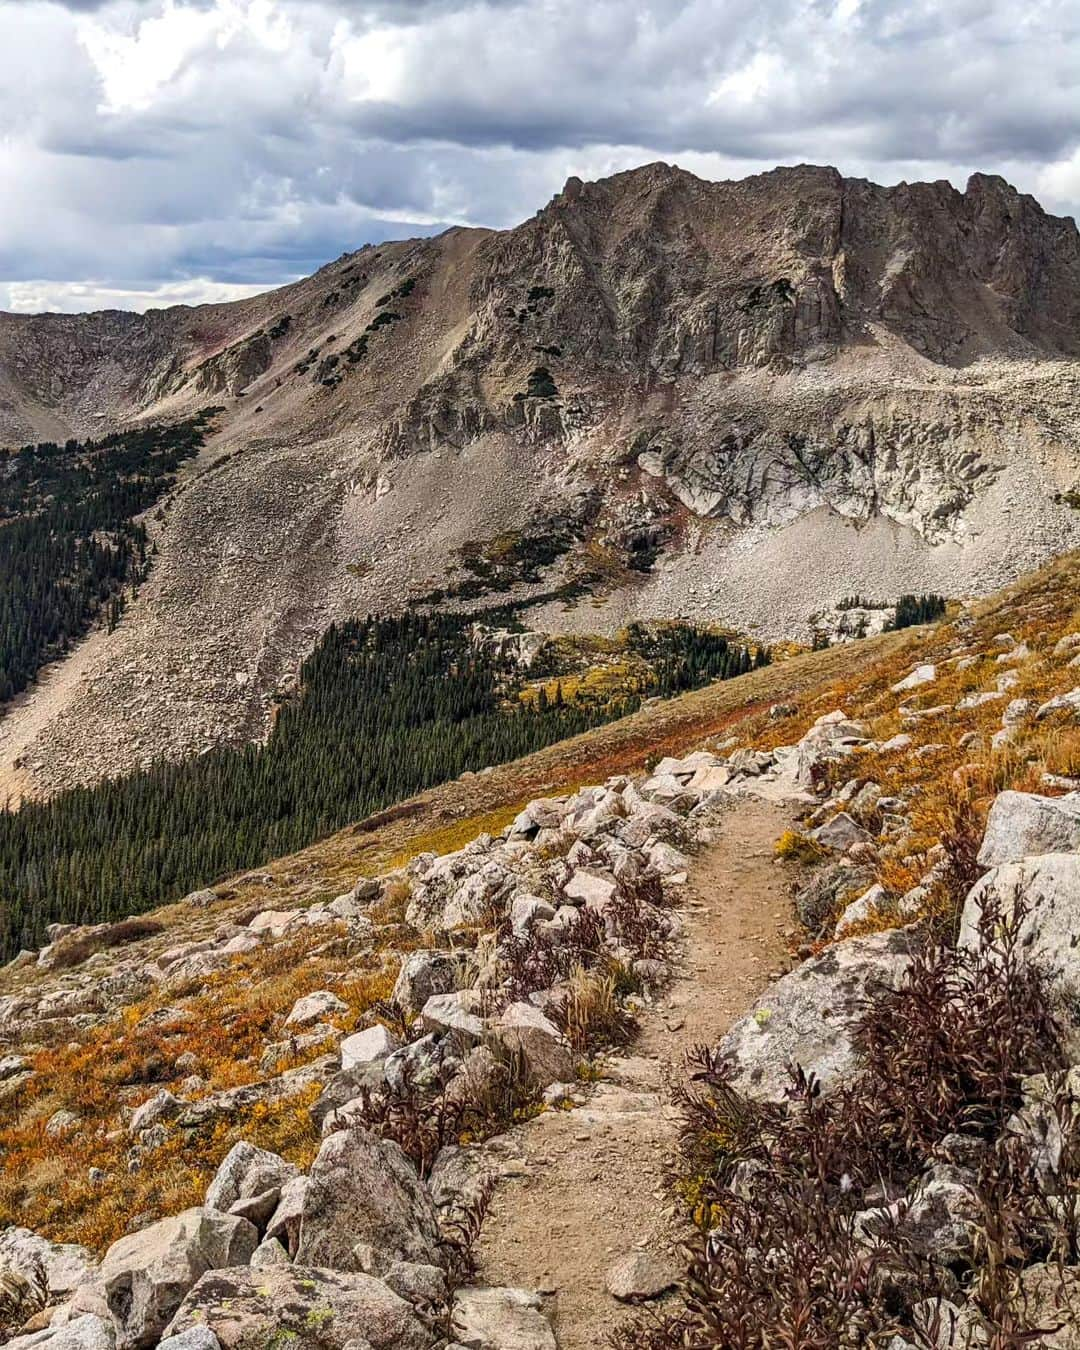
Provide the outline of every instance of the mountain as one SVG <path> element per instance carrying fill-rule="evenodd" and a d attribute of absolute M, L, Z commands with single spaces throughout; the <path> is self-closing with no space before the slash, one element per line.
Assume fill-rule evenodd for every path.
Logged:
<path fill-rule="evenodd" d="M 473 606 L 532 600 L 527 623 L 546 630 L 609 631 L 635 616 L 710 618 L 769 639 L 809 635 L 819 615 L 854 593 L 890 601 L 905 591 L 981 594 L 1080 541 L 1075 490 L 1080 482 L 1080 239 L 1073 221 L 1053 217 L 998 178 L 974 175 L 962 194 L 945 182 L 882 187 L 810 165 L 717 184 L 659 163 L 588 185 L 574 179 L 536 217 L 507 232 L 455 228 L 436 238 L 365 247 L 286 288 L 239 303 L 128 314 L 0 316 L 0 442 L 78 438 L 218 407 L 212 436 L 147 520 L 153 566 L 116 629 L 92 634 L 0 722 L 0 790 L 40 793 L 146 762 L 264 735 L 279 691 L 330 622 L 419 600 Z"/>

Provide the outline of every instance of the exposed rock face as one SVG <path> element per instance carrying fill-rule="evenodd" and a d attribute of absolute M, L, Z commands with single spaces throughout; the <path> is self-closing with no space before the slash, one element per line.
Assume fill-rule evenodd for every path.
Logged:
<path fill-rule="evenodd" d="M 997 179 L 975 175 L 962 194 L 944 183 L 881 187 L 809 165 L 718 184 L 660 164 L 591 184 L 572 183 L 534 218 L 510 232 L 468 230 L 351 253 L 301 283 L 239 303 L 136 315 L 0 316 L 0 442 L 93 433 L 131 419 L 221 404 L 220 432 L 150 526 L 157 553 L 153 573 L 115 633 L 99 635 L 70 659 L 72 676 L 34 694 L 0 736 L 0 769 L 23 760 L 32 790 L 46 791 L 148 761 L 265 734 L 272 696 L 330 621 L 385 608 L 460 579 L 461 549 L 512 534 L 565 532 L 568 556 L 599 542 L 626 565 L 606 580 L 601 608 L 588 607 L 588 626 L 676 612 L 789 637 L 848 594 L 985 591 L 1080 540 L 1080 516 L 1062 498 L 1080 481 L 1080 243 L 1075 229 Z M 537 626 L 576 627 L 586 619 L 560 607 L 536 611 Z M 628 565 L 639 546 L 657 556 L 642 569 Z M 790 587 L 791 559 L 800 562 L 800 587 Z"/>
<path fill-rule="evenodd" d="M 991 808 L 983 841 L 978 856 L 978 862 L 985 867 L 994 867 L 1037 855 L 1073 851 L 1080 845 L 1080 794 L 1072 793 L 1056 799 L 1035 794 L 1007 791 L 998 795 Z"/>

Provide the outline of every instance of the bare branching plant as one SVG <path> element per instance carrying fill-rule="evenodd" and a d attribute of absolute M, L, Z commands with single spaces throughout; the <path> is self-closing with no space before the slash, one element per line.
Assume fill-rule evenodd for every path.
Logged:
<path fill-rule="evenodd" d="M 950 1345 L 941 1313 L 946 1297 L 968 1303 L 991 1350 L 1020 1350 L 1040 1333 L 1020 1298 L 1020 1270 L 1033 1262 L 1056 1262 L 1061 1269 L 1077 1261 L 1077 1218 L 1080 1207 L 1080 1117 L 1064 1067 L 1063 1038 L 1047 973 L 1023 957 L 1024 904 L 1017 895 L 1006 904 L 986 903 L 976 944 L 961 950 L 931 938 L 915 954 L 902 987 L 877 989 L 867 1001 L 856 1035 L 860 1070 L 827 1096 L 813 1077 L 792 1066 L 786 1103 L 757 1102 L 736 1091 L 733 1066 L 703 1047 L 692 1055 L 690 1080 L 679 1098 L 683 1117 L 681 1189 L 701 1234 L 690 1249 L 682 1305 L 678 1311 L 616 1332 L 612 1343 L 624 1350 L 724 1347 L 733 1350 L 803 1350 L 887 1346 L 895 1334 L 923 1350 Z M 958 1144 L 977 1160 L 970 1173 L 974 1255 L 948 1267 L 927 1257 L 905 1228 L 906 1194 L 927 1168 Z M 1018 1126 L 1026 1081 L 1041 1073 L 1047 1086 L 1037 1125 Z"/>

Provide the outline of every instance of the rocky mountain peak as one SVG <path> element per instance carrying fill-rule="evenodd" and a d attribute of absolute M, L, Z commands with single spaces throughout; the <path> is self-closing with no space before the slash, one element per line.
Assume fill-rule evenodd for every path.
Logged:
<path fill-rule="evenodd" d="M 1080 239 L 1075 228 L 993 176 L 975 175 L 962 193 L 946 182 L 878 185 L 826 166 L 798 165 L 716 183 L 658 162 L 589 184 L 575 179 L 535 215 L 511 230 L 464 229 L 347 252 L 307 279 L 240 303 L 131 314 L 0 316 L 0 442 L 92 436 L 135 421 L 174 420 L 210 406 L 221 408 L 207 446 L 152 524 L 156 559 L 150 581 L 86 679 L 65 684 L 57 704 L 10 731 L 4 754 L 77 782 L 95 767 L 262 733 L 269 723 L 271 695 L 332 619 L 399 607 L 419 596 L 477 594 L 476 559 L 525 556 L 524 538 L 546 562 L 541 570 L 498 568 L 501 601 L 571 591 L 594 600 L 588 615 L 562 604 L 541 615 L 548 627 L 620 627 L 628 618 L 682 615 L 759 631 L 765 638 L 811 637 L 819 616 L 853 593 L 893 602 L 903 593 L 982 593 L 1080 541 L 1080 425 Z M 204 702 L 209 689 L 221 708 L 211 727 L 177 711 Z M 162 662 L 172 672 L 172 699 L 152 692 Z M 255 653 L 239 671 L 236 650 Z"/>

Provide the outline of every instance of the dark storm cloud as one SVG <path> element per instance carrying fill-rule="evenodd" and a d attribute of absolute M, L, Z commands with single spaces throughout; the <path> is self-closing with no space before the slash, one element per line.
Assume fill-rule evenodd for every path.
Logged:
<path fill-rule="evenodd" d="M 455 221 L 506 226 L 536 210 L 572 172 L 591 177 L 655 158 L 672 159 L 705 176 L 734 177 L 782 162 L 823 161 L 880 180 L 949 177 L 960 185 L 973 168 L 1002 173 L 1059 210 L 1071 211 L 1080 194 L 1080 14 L 1071 0 L 1034 0 L 1023 8 L 997 0 L 692 0 L 142 0 L 0 0 L 0 305 L 83 304 L 89 290 L 137 292 L 121 304 L 175 296 L 177 288 L 263 286 L 289 279 L 364 241 L 433 231 Z"/>

